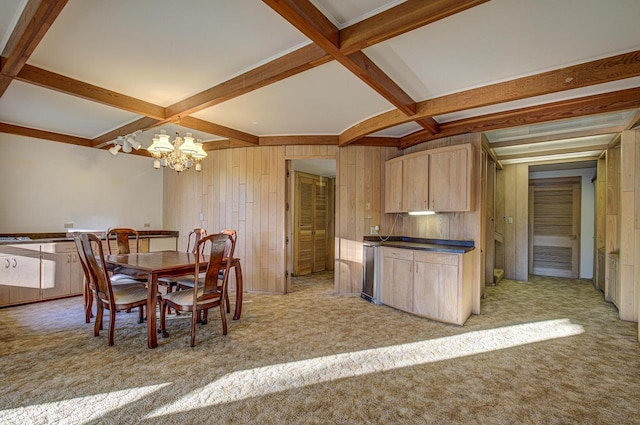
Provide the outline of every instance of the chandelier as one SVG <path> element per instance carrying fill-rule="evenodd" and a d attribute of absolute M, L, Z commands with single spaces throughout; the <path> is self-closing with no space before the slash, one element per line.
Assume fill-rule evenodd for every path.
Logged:
<path fill-rule="evenodd" d="M 161 130 L 160 134 L 156 134 L 153 139 L 153 142 L 147 149 L 154 159 L 153 165 L 156 170 L 161 167 L 168 167 L 179 173 L 194 167 L 197 172 L 202 170 L 201 160 L 208 155 L 204 150 L 201 142 L 195 142 L 191 132 L 187 132 L 183 139 L 178 131 L 175 138 L 172 143 L 165 130 Z"/>

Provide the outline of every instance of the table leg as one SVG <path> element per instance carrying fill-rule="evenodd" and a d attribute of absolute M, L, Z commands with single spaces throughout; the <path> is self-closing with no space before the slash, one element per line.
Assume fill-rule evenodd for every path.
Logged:
<path fill-rule="evenodd" d="M 234 266 L 236 281 L 236 302 L 234 315 L 232 319 L 236 320 L 240 319 L 242 310 L 243 286 L 242 273 L 240 264 L 239 259 Z"/>
<path fill-rule="evenodd" d="M 151 272 L 148 276 L 148 287 L 147 310 L 147 322 L 148 344 L 148 348 L 152 349 L 157 347 L 156 313 L 157 297 L 158 288 L 156 275 Z"/>

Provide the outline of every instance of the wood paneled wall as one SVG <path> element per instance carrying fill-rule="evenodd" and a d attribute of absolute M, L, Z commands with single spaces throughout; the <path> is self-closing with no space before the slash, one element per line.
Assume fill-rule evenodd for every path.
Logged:
<path fill-rule="evenodd" d="M 619 238 L 620 234 L 619 209 L 620 209 L 620 145 L 607 150 L 606 159 L 606 180 L 605 209 L 606 214 L 605 225 L 605 294 L 609 299 L 610 289 L 609 276 L 610 272 L 609 267 L 609 256 L 611 252 L 618 253 L 620 246 Z"/>
<path fill-rule="evenodd" d="M 621 142 L 621 166 L 620 173 L 621 179 L 620 226 L 622 230 L 620 234 L 620 295 L 621 305 L 619 309 L 621 319 L 638 322 L 638 307 L 640 303 L 640 198 L 640 130 L 623 131 Z"/>
<path fill-rule="evenodd" d="M 352 146 L 338 149 L 337 160 L 336 201 L 336 237 L 335 253 L 336 293 L 360 293 L 362 283 L 362 244 L 363 236 L 369 235 L 371 226 L 380 225 L 380 234 L 385 235 L 390 231 L 393 220 L 393 215 L 381 213 L 383 202 L 382 195 L 384 176 L 384 162 L 400 154 L 396 148 Z"/>

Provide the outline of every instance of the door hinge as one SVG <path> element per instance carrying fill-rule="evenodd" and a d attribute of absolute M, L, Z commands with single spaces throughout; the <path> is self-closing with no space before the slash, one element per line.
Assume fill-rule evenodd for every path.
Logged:
<path fill-rule="evenodd" d="M 289 210 L 290 206 L 289 208 L 289 203 L 286 203 L 285 205 L 286 211 L 290 211 Z"/>
<path fill-rule="evenodd" d="M 289 274 L 288 270 L 285 270 L 285 278 L 289 279 L 287 278 L 289 278 Z"/>
<path fill-rule="evenodd" d="M 285 237 L 285 244 L 288 245 L 289 243 L 289 237 L 287 237 L 289 236 Z"/>

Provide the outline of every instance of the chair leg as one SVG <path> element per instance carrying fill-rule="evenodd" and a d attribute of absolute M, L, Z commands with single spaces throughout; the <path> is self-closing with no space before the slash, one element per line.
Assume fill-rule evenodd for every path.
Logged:
<path fill-rule="evenodd" d="M 109 325 L 108 334 L 108 343 L 109 347 L 114 345 L 115 324 L 116 314 L 115 309 L 113 310 L 110 309 Z"/>
<path fill-rule="evenodd" d="M 91 290 L 85 285 L 84 293 L 85 311 L 85 317 L 86 323 L 90 323 L 91 316 L 92 318 L 93 316 L 92 310 L 93 300 L 93 294 Z"/>
<path fill-rule="evenodd" d="M 169 335 L 166 331 L 166 311 L 168 310 L 168 306 L 167 306 L 165 301 L 161 299 L 160 308 L 160 330 L 163 337 L 164 338 L 168 337 Z"/>
<path fill-rule="evenodd" d="M 195 339 L 196 327 L 197 319 L 200 315 L 199 311 L 195 309 L 195 305 L 192 313 L 191 334 L 191 339 L 190 346 L 193 347 L 195 346 Z"/>
<path fill-rule="evenodd" d="M 99 336 L 99 331 L 102 330 L 102 325 L 104 312 L 104 308 L 101 302 L 97 300 L 96 299 L 97 308 L 96 319 L 94 325 L 94 336 Z"/>
<path fill-rule="evenodd" d="M 208 323 L 208 309 L 206 310 L 202 310 L 200 313 L 201 316 L 200 323 L 203 324 L 203 325 Z"/>
<path fill-rule="evenodd" d="M 225 296 L 224 296 L 226 304 L 226 312 L 229 313 L 230 313 L 230 304 L 229 299 L 228 292 L 225 292 Z"/>
<path fill-rule="evenodd" d="M 227 335 L 227 329 L 226 316 L 224 306 L 224 304 L 221 299 L 220 307 L 221 321 L 222 321 L 223 335 Z"/>
<path fill-rule="evenodd" d="M 144 306 L 140 306 L 139 309 L 139 314 L 138 323 L 140 324 L 144 323 Z"/>

